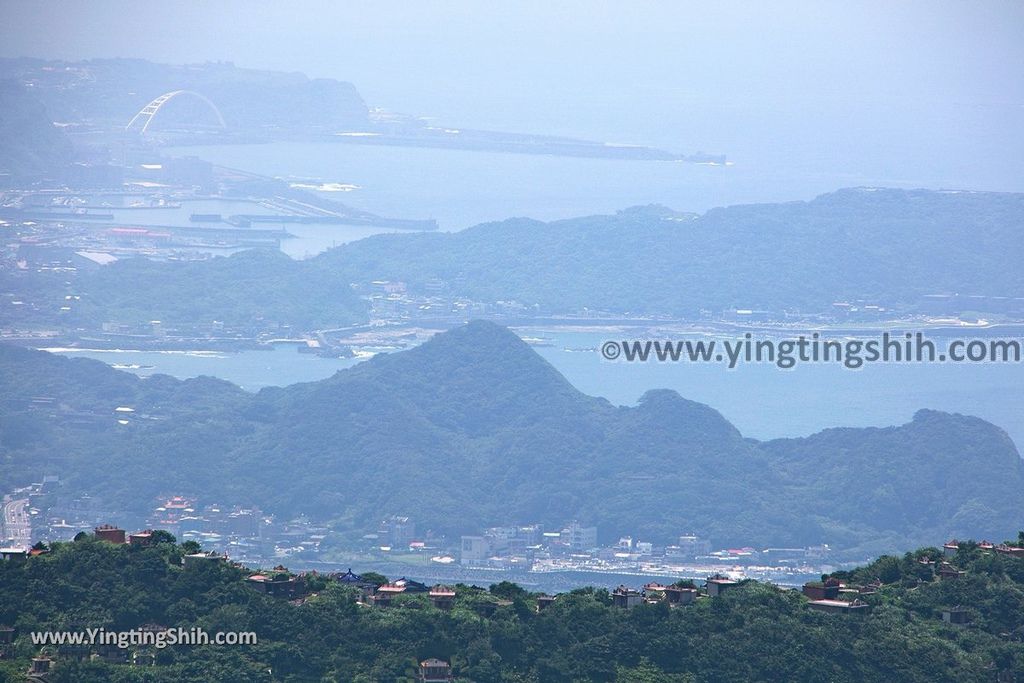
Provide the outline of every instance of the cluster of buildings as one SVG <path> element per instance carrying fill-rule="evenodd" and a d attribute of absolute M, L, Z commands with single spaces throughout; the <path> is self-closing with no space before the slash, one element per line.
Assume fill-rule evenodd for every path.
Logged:
<path fill-rule="evenodd" d="M 160 499 L 145 519 L 137 520 L 148 528 L 167 530 L 180 542 L 194 541 L 211 551 L 257 564 L 270 560 L 292 559 L 310 561 L 319 560 L 323 542 L 329 534 L 327 527 L 303 517 L 284 520 L 263 512 L 256 506 L 224 506 L 213 503 L 201 505 L 192 497 L 171 495 Z M 16 489 L 4 496 L 0 510 L 0 549 L 25 550 L 37 542 L 69 541 L 82 532 L 91 533 L 106 520 L 116 517 L 125 517 L 123 511 L 112 509 L 100 499 L 89 495 L 68 496 L 59 494 L 59 477 L 47 476 L 40 482 Z M 129 407 L 123 407 L 126 412 L 114 416 L 118 421 L 138 418 Z M 395 541 L 408 543 L 411 538 L 411 533 L 399 533 Z M 111 415 L 81 416 L 111 422 Z"/>
<path fill-rule="evenodd" d="M 409 517 L 402 515 L 391 515 L 382 519 L 376 531 L 365 534 L 362 539 L 370 542 L 384 552 L 392 550 L 413 549 L 422 549 L 427 547 L 427 542 L 417 538 L 415 522 Z"/>
<path fill-rule="evenodd" d="M 0 273 L 4 274 L 4 288 L 0 292 L 0 308 L 7 322 L 4 336 L 13 339 L 28 339 L 45 334 L 54 337 L 84 334 L 92 343 L 127 348 L 174 347 L 176 342 L 191 349 L 198 343 L 203 348 L 242 348 L 255 345 L 260 336 L 291 336 L 289 325 L 266 319 L 256 319 L 243 323 L 227 324 L 220 320 L 177 321 L 172 325 L 160 320 L 141 319 L 131 313 L 123 319 L 94 320 L 82 307 L 82 301 L 91 295 L 82 279 L 125 258 L 144 256 L 152 260 L 175 261 L 205 260 L 211 255 L 197 250 L 203 242 L 198 238 L 176 238 L 170 233 L 151 228 L 90 226 L 73 228 L 45 221 L 27 221 L 28 225 L 17 225 L 13 231 L 16 236 L 0 242 Z M 56 295 L 49 288 L 40 286 L 40 278 L 48 279 L 60 276 L 64 280 L 63 292 Z M 217 249 L 238 249 L 243 245 L 225 243 Z M 13 222 L 0 219 L 0 231 Z M 268 246 L 252 241 L 247 247 Z"/>
<path fill-rule="evenodd" d="M 418 596 L 411 601 L 418 606 L 425 602 L 435 609 L 448 611 L 454 608 L 458 594 L 454 587 L 441 584 L 432 586 L 407 578 L 381 583 L 349 571 L 322 575 L 320 579 L 351 587 L 358 591 L 358 603 L 370 608 L 387 609 L 401 605 L 403 596 Z M 715 598 L 742 583 L 731 578 L 716 574 L 707 579 L 702 592 L 691 582 L 664 585 L 652 582 L 637 590 L 622 585 L 611 592 L 612 606 L 628 610 L 641 604 L 663 602 L 674 608 L 692 604 L 701 598 Z M 118 648 L 66 648 L 57 652 L 42 653 L 33 659 L 29 676 L 35 680 L 44 681 L 52 674 L 58 653 L 61 658 L 96 659 L 116 663 L 137 665 L 153 665 L 155 660 L 151 651 L 143 647 L 131 652 Z M 271 570 L 259 570 L 243 579 L 249 587 L 264 595 L 301 605 L 311 594 L 311 579 L 316 572 L 295 574 L 280 565 Z M 129 533 L 117 526 L 102 524 L 92 530 L 96 539 L 110 543 L 145 546 L 155 542 L 162 532 L 149 530 Z M 513 602 L 494 595 L 482 588 L 470 587 L 461 589 L 466 592 L 469 607 L 484 617 L 490 617 L 498 608 L 510 606 Z M 440 683 L 455 680 L 450 662 L 431 657 L 420 662 L 415 675 L 422 683 Z M 190 517 L 194 510 L 187 499 L 175 495 L 157 510 L 159 519 L 177 523 L 180 532 L 182 519 Z M 581 548 L 596 542 L 596 529 L 573 522 L 566 529 L 566 543 Z M 204 551 L 183 556 L 182 561 L 185 570 L 202 564 L 229 562 L 227 555 L 214 551 Z M 407 519 L 385 520 L 391 532 L 402 538 L 412 533 Z M 536 595 L 536 609 L 540 613 L 558 602 L 558 595 Z M 0 626 L 0 648 L 14 643 L 14 628 Z M 162 626 L 150 624 L 144 627 L 155 630 L 167 630 Z M 239 515 L 232 517 L 230 513 L 227 518 L 238 524 Z"/>
<path fill-rule="evenodd" d="M 830 559 L 832 552 L 827 545 L 796 548 L 773 547 L 758 549 L 750 547 L 713 549 L 710 541 L 693 533 L 682 534 L 674 543 L 664 544 L 623 536 L 611 544 L 599 544 L 597 527 L 572 521 L 560 528 L 547 531 L 540 525 L 492 527 L 477 535 L 463 535 L 460 540 L 458 559 L 461 566 L 500 569 L 528 568 L 537 571 L 601 571 L 624 570 L 639 571 L 648 570 L 656 575 L 684 567 L 709 569 L 770 567 L 785 571 L 812 573 L 831 570 Z"/>
<path fill-rule="evenodd" d="M 461 537 L 459 559 L 462 566 L 482 566 L 500 568 L 518 565 L 528 565 L 540 557 L 558 556 L 562 557 L 590 553 L 598 548 L 597 527 L 584 525 L 577 521 L 571 521 L 561 529 L 547 531 L 539 524 L 505 527 L 493 527 L 486 530 L 480 535 L 465 535 Z"/>
<path fill-rule="evenodd" d="M 166 529 L 181 541 L 193 541 L 210 550 L 237 558 L 241 561 L 258 563 L 265 560 L 291 558 L 314 561 L 319 558 L 322 544 L 329 532 L 326 526 L 315 523 L 304 517 L 281 521 L 274 516 L 263 513 L 258 507 L 224 506 L 215 503 L 199 505 L 195 499 L 180 495 L 172 495 L 160 501 L 147 519 L 147 525 L 156 528 Z"/>
<path fill-rule="evenodd" d="M 692 581 L 683 581 L 670 585 L 665 585 L 655 582 L 646 583 L 640 590 L 621 585 L 611 592 L 613 606 L 627 609 L 643 604 L 667 603 L 671 608 L 693 604 L 700 597 L 718 597 L 730 589 L 740 585 L 741 581 L 716 573 L 706 579 L 703 594 Z"/>
<path fill-rule="evenodd" d="M 864 599 L 879 592 L 884 583 L 877 578 L 862 585 L 851 585 L 835 577 L 827 577 L 820 581 L 806 582 L 802 588 L 803 595 L 808 598 L 808 608 L 819 611 L 838 614 L 867 614 L 872 606 Z M 955 566 L 949 560 L 958 553 L 963 545 L 954 538 L 943 545 L 941 558 L 924 556 L 916 560 L 918 564 L 929 569 L 925 578 L 915 578 L 917 585 L 933 581 L 944 581 L 955 580 L 965 575 L 965 571 Z M 1024 546 L 1005 543 L 995 544 L 988 541 L 982 541 L 975 546 L 979 552 L 1024 558 Z M 958 604 L 941 609 L 941 620 L 950 625 L 964 626 L 972 620 L 972 609 Z"/>
<path fill-rule="evenodd" d="M 452 586 L 439 584 L 432 586 L 403 577 L 403 578 L 377 586 L 367 586 L 363 581 L 362 586 L 366 599 L 366 603 L 381 608 L 391 607 L 397 597 L 405 595 L 425 595 L 430 603 L 434 608 L 447 611 L 454 607 L 456 592 Z M 352 583 L 351 570 L 339 579 L 343 583 Z M 362 582 L 361 577 L 355 577 L 357 581 Z"/>
<path fill-rule="evenodd" d="M 278 564 L 273 570 L 257 570 L 244 579 L 248 586 L 264 595 L 301 605 L 316 589 L 313 578 L 320 587 L 331 581 L 357 590 L 357 604 L 368 608 L 387 609 L 399 606 L 423 607 L 425 603 L 438 610 L 453 610 L 457 599 L 465 600 L 461 604 L 486 617 L 514 603 L 475 586 L 457 588 L 442 584 L 430 585 L 407 578 L 383 582 L 376 576 L 354 574 L 351 570 L 320 575 L 315 572 L 295 574 Z M 621 585 L 610 592 L 611 606 L 628 610 L 644 604 L 667 604 L 670 608 L 683 607 L 704 599 L 715 599 L 743 584 L 742 580 L 717 573 L 707 577 L 702 588 L 687 580 L 668 585 L 650 581 L 639 589 Z M 882 589 L 882 582 L 876 579 L 863 585 L 848 584 L 832 575 L 820 581 L 809 581 L 801 588 L 808 609 L 830 614 L 861 615 L 869 613 L 873 607 L 868 598 Z M 153 665 L 153 653 L 143 648 L 131 653 L 121 648 L 73 648 L 60 655 L 139 665 Z M 144 546 L 159 542 L 165 531 L 146 530 L 130 534 L 118 527 L 103 523 L 92 530 L 96 539 L 111 543 Z M 946 559 L 962 550 L 963 543 L 953 540 L 944 544 L 942 557 L 922 557 L 916 561 L 930 567 L 932 580 L 944 581 L 958 578 L 964 573 Z M 455 680 L 450 662 L 432 658 L 420 662 L 416 674 L 419 681 L 438 683 Z M 596 529 L 573 522 L 557 534 L 570 547 L 583 548 L 596 542 Z M 159 517 L 179 524 L 194 511 L 187 499 L 175 495 L 157 510 Z M 510 547 L 520 541 L 525 542 L 545 534 L 536 527 L 522 527 L 483 537 L 465 537 L 472 539 L 502 537 Z M 186 555 L 181 559 L 184 569 L 210 563 L 229 562 L 226 554 L 207 550 Z M 45 652 L 34 658 L 28 675 L 32 680 L 45 681 L 53 670 L 54 654 Z M 941 619 L 949 625 L 964 626 L 971 622 L 972 610 L 956 604 L 941 611 Z M 415 534 L 408 518 L 387 518 L 383 524 L 396 540 L 403 541 Z M 1024 558 L 1024 546 L 983 542 L 975 545 L 979 551 Z M 11 655 L 16 632 L 12 627 L 0 625 L 0 658 Z M 534 595 L 536 612 L 543 612 L 558 601 L 559 595 Z M 31 551 L 4 552 L 3 560 L 22 559 L 49 551 L 38 548 Z M 693 552 L 698 552 L 705 547 L 692 535 L 680 539 L 687 539 Z M 226 516 L 238 525 L 245 515 Z M 631 543 L 625 537 L 616 545 L 623 549 Z M 153 630 L 168 629 L 151 624 L 142 628 Z"/>
<path fill-rule="evenodd" d="M 118 515 L 119 511 L 110 509 L 102 500 L 85 494 L 74 496 L 61 495 L 59 476 L 45 476 L 42 481 L 15 489 L 4 495 L 4 514 L 0 521 L 0 538 L 6 546 L 26 548 L 36 542 L 70 541 L 79 533 L 90 532 L 104 520 Z M 81 424 L 98 424 L 102 421 L 106 425 L 113 423 L 117 416 L 61 410 L 61 418 Z M 52 400 L 47 397 L 37 397 L 32 401 L 37 401 L 42 409 L 50 409 Z"/>
<path fill-rule="evenodd" d="M 212 165 L 200 160 L 183 158 L 136 164 L 128 168 L 78 164 L 70 166 L 78 172 L 66 186 L 46 189 L 0 191 L 0 219 L 8 230 L 4 250 L 31 269 L 63 256 L 63 252 L 101 255 L 93 261 L 102 266 L 123 257 L 142 256 L 159 260 L 186 260 L 205 259 L 227 250 L 257 246 L 279 248 L 281 238 L 289 236 L 281 228 L 241 230 L 236 225 L 184 220 L 191 215 L 187 202 L 209 197 L 199 191 L 200 184 L 212 185 Z M 104 172 L 109 170 L 121 175 L 127 170 L 135 177 L 126 184 L 120 176 L 101 183 Z"/>
<path fill-rule="evenodd" d="M 982 540 L 976 547 L 981 551 L 995 553 L 1016 557 L 1024 557 L 1024 546 L 1016 546 L 1005 543 L 1000 543 L 996 544 L 986 540 Z M 961 542 L 956 539 L 952 539 L 943 545 L 943 552 L 945 556 L 950 557 L 955 556 L 961 547 Z"/>
<path fill-rule="evenodd" d="M 709 540 L 693 533 L 682 534 L 667 545 L 624 535 L 612 543 L 599 541 L 598 527 L 575 520 L 555 527 L 532 524 L 493 527 L 454 539 L 416 528 L 415 520 L 405 515 L 388 515 L 356 541 L 343 545 L 325 524 L 302 516 L 286 520 L 264 512 L 256 505 L 228 506 L 176 494 L 161 497 L 147 515 L 134 521 L 145 528 L 165 529 L 181 542 L 194 541 L 207 549 L 252 564 L 289 562 L 310 563 L 338 559 L 326 550 L 360 553 L 390 561 L 452 565 L 451 573 L 499 570 L 515 572 L 571 572 L 576 571 L 694 576 L 715 572 L 798 585 L 804 575 L 831 572 L 829 546 L 757 549 L 750 547 L 714 549 Z M 0 523 L 0 547 L 27 548 L 37 541 L 70 540 L 80 532 L 90 532 L 107 519 L 127 516 L 95 497 L 58 495 L 58 477 L 47 477 L 42 481 L 14 491 L 5 496 Z M 125 405 L 121 414 L 81 415 L 74 419 L 124 423 L 148 417 Z"/>
<path fill-rule="evenodd" d="M 854 614 L 865 613 L 870 610 L 870 605 L 861 599 L 869 595 L 873 595 L 881 585 L 881 581 L 875 581 L 863 586 L 851 587 L 833 577 L 821 581 L 809 582 L 802 587 L 802 592 L 809 600 L 808 607 L 815 610 L 830 613 L 837 613 Z"/>
<path fill-rule="evenodd" d="M 476 301 L 452 292 L 459 288 L 459 283 L 450 283 L 435 277 L 426 279 L 414 292 L 402 281 L 376 280 L 359 286 L 358 291 L 369 304 L 371 320 L 381 323 L 412 323 L 457 324 L 471 318 L 486 318 L 498 320 L 512 320 L 536 316 L 540 310 L 536 305 L 528 306 L 513 300 L 502 300 L 491 302 Z"/>
<path fill-rule="evenodd" d="M 360 285 L 361 294 L 369 302 L 372 320 L 390 323 L 420 323 L 459 321 L 469 318 L 491 318 L 501 320 L 529 319 L 552 315 L 551 311 L 541 311 L 538 306 L 512 301 L 480 302 L 459 295 L 464 283 L 457 281 L 449 282 L 433 276 L 413 286 L 401 281 L 376 280 Z M 876 301 L 864 300 L 834 301 L 827 309 L 819 311 L 772 310 L 748 308 L 731 308 L 720 310 L 700 309 L 696 315 L 696 320 L 743 325 L 804 322 L 839 324 L 871 323 L 907 317 L 907 312 L 894 310 Z M 954 294 L 929 294 L 921 297 L 916 306 L 918 314 L 924 316 L 956 316 L 965 311 L 978 311 L 1019 319 L 1024 313 L 1024 297 L 984 296 L 965 296 Z M 566 315 L 584 314 L 589 318 L 628 319 L 623 312 L 588 310 L 579 312 L 562 312 Z"/>

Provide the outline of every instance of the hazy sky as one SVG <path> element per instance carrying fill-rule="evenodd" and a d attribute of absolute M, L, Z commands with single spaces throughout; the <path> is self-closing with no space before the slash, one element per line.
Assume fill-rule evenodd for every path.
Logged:
<path fill-rule="evenodd" d="M 403 112 L 434 115 L 453 125 L 585 135 L 618 141 L 657 144 L 687 152 L 697 148 L 756 158 L 791 153 L 797 164 L 811 148 L 843 147 L 843 158 L 909 157 L 923 169 L 952 157 L 951 183 L 962 178 L 956 164 L 973 164 L 986 182 L 1008 177 L 1018 166 L 989 173 L 981 168 L 995 158 L 1024 157 L 1024 2 L 809 2 L 805 3 L 473 2 L 345 3 L 185 2 L 2 2 L 0 55 L 66 58 L 129 56 L 176 63 L 227 59 L 241 66 L 300 71 L 354 82 L 369 104 Z"/>

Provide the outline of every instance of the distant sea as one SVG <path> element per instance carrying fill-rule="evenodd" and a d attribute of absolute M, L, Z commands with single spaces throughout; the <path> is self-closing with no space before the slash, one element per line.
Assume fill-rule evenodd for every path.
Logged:
<path fill-rule="evenodd" d="M 827 171 L 790 164 L 782 157 L 765 166 L 738 158 L 732 166 L 715 166 L 678 162 L 600 159 L 332 143 L 282 143 L 173 147 L 162 151 L 173 156 L 196 156 L 224 166 L 280 178 L 303 185 L 320 184 L 355 186 L 351 191 L 323 192 L 327 196 L 360 209 L 395 218 L 436 218 L 442 230 L 458 230 L 484 222 L 523 217 L 550 220 L 613 212 L 631 206 L 658 203 L 680 211 L 702 212 L 715 207 L 741 203 L 805 200 L 843 187 L 878 184 L 896 187 L 921 187 L 920 181 L 903 178 L 896 180 L 839 169 Z"/>
<path fill-rule="evenodd" d="M 668 584 L 680 579 L 693 579 L 698 585 L 721 568 L 695 568 L 675 574 L 626 573 L 572 570 L 552 572 L 535 572 L 494 569 L 469 568 L 456 565 L 433 565 L 425 567 L 378 561 L 357 563 L 356 570 L 362 565 L 393 578 L 401 576 L 426 583 L 464 583 L 472 585 L 486 586 L 503 581 L 511 581 L 531 591 L 541 591 L 552 595 L 584 587 L 604 588 L 612 591 L 621 584 L 636 588 L 649 582 Z M 787 587 L 795 588 L 808 581 L 820 579 L 821 571 L 803 573 L 795 572 L 784 575 L 760 575 L 755 572 L 745 576 Z M 316 570 L 321 572 L 344 571 L 350 568 L 349 563 L 309 562 L 294 560 L 288 563 L 293 570 Z"/>
<path fill-rule="evenodd" d="M 789 168 L 781 156 L 761 165 L 738 158 L 734 166 L 708 166 L 669 162 L 607 160 L 326 143 L 275 143 L 168 148 L 166 154 L 196 156 L 227 166 L 333 190 L 354 186 L 350 191 L 326 191 L 322 194 L 363 210 L 400 218 L 436 218 L 443 230 L 459 230 L 481 222 L 521 215 L 545 220 L 612 212 L 631 205 L 661 203 L 678 210 L 703 211 L 726 204 L 805 199 L 846 186 L 878 184 L 909 187 L 932 186 L 930 179 L 873 177 L 843 169 L 823 171 L 820 164 L 798 163 Z M 919 408 L 929 408 L 980 416 L 1007 430 L 1019 446 L 1024 445 L 1024 365 L 875 365 L 852 371 L 832 365 L 804 365 L 788 371 L 765 365 L 740 367 L 730 371 L 719 365 L 606 363 L 593 350 L 614 333 L 531 330 L 519 332 L 546 341 L 536 350 L 583 392 L 608 398 L 612 403 L 631 405 L 648 389 L 668 388 L 718 409 L 747 436 L 760 439 L 801 436 L 834 426 L 887 426 L 907 422 Z M 324 378 L 359 361 L 300 354 L 290 345 L 269 350 L 234 353 L 72 352 L 125 366 L 142 375 L 161 372 L 182 378 L 205 374 L 221 377 L 250 390 Z M 297 258 L 376 232 L 373 228 L 345 226 L 288 226 L 289 231 L 303 230 L 299 239 L 286 241 L 281 248 Z"/>
<path fill-rule="evenodd" d="M 631 333 L 529 329 L 516 330 L 524 337 L 542 340 L 534 349 L 581 391 L 621 405 L 633 405 L 649 389 L 670 388 L 687 398 L 715 407 L 746 436 L 759 439 L 804 436 L 829 427 L 883 427 L 908 422 L 917 410 L 927 408 L 978 416 L 1006 430 L 1019 447 L 1024 446 L 1024 364 L 875 364 L 854 371 L 830 364 L 801 365 L 785 371 L 772 365 L 741 365 L 732 371 L 719 364 L 605 362 L 597 351 L 603 341 L 631 339 Z M 295 346 L 281 345 L 265 351 L 255 350 L 237 352 L 63 351 L 69 355 L 91 357 L 124 367 L 143 376 L 159 372 L 182 378 L 204 375 L 221 377 L 250 391 L 325 378 L 360 361 L 356 359 L 333 359 L 298 353 Z"/>

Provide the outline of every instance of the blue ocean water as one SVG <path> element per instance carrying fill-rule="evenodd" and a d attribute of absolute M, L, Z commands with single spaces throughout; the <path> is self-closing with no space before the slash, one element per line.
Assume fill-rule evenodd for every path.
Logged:
<path fill-rule="evenodd" d="M 686 398 L 715 407 L 747 437 L 762 439 L 804 436 L 829 427 L 891 426 L 909 421 L 917 410 L 926 408 L 979 416 L 1005 429 L 1020 447 L 1024 442 L 1024 401 L 1019 388 L 1024 385 L 1024 364 L 876 364 L 853 370 L 834 364 L 805 364 L 786 371 L 770 364 L 741 365 L 731 370 L 720 364 L 606 362 L 597 351 L 603 341 L 620 339 L 622 332 L 576 331 L 531 329 L 518 331 L 523 337 L 544 339 L 535 350 L 585 394 L 604 397 L 617 405 L 633 405 L 648 389 L 671 388 Z M 119 365 L 144 376 L 159 372 L 182 378 L 208 374 L 231 381 L 250 391 L 325 378 L 360 361 L 353 359 L 333 359 L 298 353 L 295 346 L 282 345 L 268 351 L 215 352 L 61 351 L 70 355 L 90 357 Z"/>
<path fill-rule="evenodd" d="M 874 176 L 805 161 L 790 168 L 774 159 L 722 167 L 647 161 L 622 161 L 325 143 L 276 143 L 172 148 L 171 155 L 194 155 L 228 166 L 305 183 L 312 180 L 357 186 L 350 191 L 324 194 L 355 207 L 388 216 L 437 219 L 444 230 L 456 230 L 485 221 L 524 216 L 547 220 L 610 212 L 632 205 L 661 203 L 680 210 L 704 211 L 715 206 L 749 202 L 803 199 L 850 185 L 930 186 L 930 178 Z M 1024 365 L 877 365 L 852 371 L 835 365 L 803 365 L 789 371 L 766 365 L 727 369 L 719 365 L 606 363 L 596 353 L 565 349 L 596 349 L 610 334 L 599 332 L 528 330 L 523 335 L 543 337 L 549 345 L 536 349 L 584 393 L 607 397 L 612 403 L 630 405 L 651 388 L 672 388 L 685 397 L 715 406 L 747 436 L 761 439 L 803 435 L 834 426 L 885 426 L 906 422 L 918 408 L 931 408 L 980 416 L 1006 429 L 1018 444 L 1024 444 Z M 220 354 L 74 352 L 129 366 L 138 373 L 164 372 L 181 378 L 205 374 L 221 377 L 250 390 L 323 378 L 357 362 L 298 354 L 292 346 L 273 350 Z M 288 226 L 302 233 L 281 247 L 295 257 L 311 255 L 338 243 L 364 237 L 377 229 L 345 226 Z"/>
<path fill-rule="evenodd" d="M 739 160 L 725 167 L 675 162 L 578 158 L 334 143 L 280 143 L 181 147 L 164 150 L 170 155 L 194 155 L 221 165 L 300 182 L 311 180 L 358 186 L 350 191 L 324 194 L 354 207 L 394 218 L 435 218 L 443 230 L 457 230 L 484 222 L 519 216 L 548 220 L 613 212 L 631 206 L 659 203 L 681 211 L 700 211 L 729 204 L 807 199 L 843 187 L 878 184 L 902 187 L 916 186 L 916 179 L 883 177 L 838 169 L 827 170 L 778 162 L 769 164 Z"/>

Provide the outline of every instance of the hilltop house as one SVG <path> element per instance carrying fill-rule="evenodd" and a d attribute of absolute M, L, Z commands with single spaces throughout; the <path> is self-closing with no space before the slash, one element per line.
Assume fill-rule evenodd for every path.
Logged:
<path fill-rule="evenodd" d="M 128 537 L 128 542 L 132 545 L 145 547 L 151 544 L 153 531 L 148 529 L 146 530 L 131 534 Z"/>
<path fill-rule="evenodd" d="M 392 598 L 397 595 L 406 594 L 425 593 L 429 593 L 430 589 L 424 584 L 419 582 L 407 579 L 403 577 L 391 583 L 385 584 L 377 587 L 373 599 L 374 604 L 379 607 L 386 607 L 390 606 Z"/>
<path fill-rule="evenodd" d="M 270 596 L 290 599 L 302 596 L 305 592 L 305 582 L 302 578 L 291 575 L 285 568 L 278 566 L 273 572 L 259 573 L 249 576 L 246 580 L 248 585 L 265 594 Z"/>
<path fill-rule="evenodd" d="M 456 593 L 453 588 L 439 584 L 430 589 L 429 594 L 429 598 L 433 606 L 438 609 L 449 610 L 453 608 Z"/>
<path fill-rule="evenodd" d="M 628 588 L 623 585 L 621 585 L 612 592 L 612 599 L 614 607 L 627 608 L 631 608 L 642 603 L 643 597 L 642 593 L 637 590 Z"/>
<path fill-rule="evenodd" d="M 717 597 L 727 590 L 739 585 L 740 582 L 718 574 L 706 579 L 706 586 L 707 594 L 711 597 Z"/>
<path fill-rule="evenodd" d="M 691 588 L 676 586 L 667 586 L 664 590 L 665 598 L 670 606 L 693 604 L 696 600 L 698 592 L 695 588 Z"/>
<path fill-rule="evenodd" d="M 815 581 L 809 582 L 804 584 L 802 591 L 805 596 L 812 600 L 835 600 L 839 595 L 841 586 L 839 580 L 831 577 L 823 582 Z"/>
<path fill-rule="evenodd" d="M 126 544 L 126 534 L 124 530 L 118 527 L 106 524 L 94 528 L 95 537 L 99 540 L 105 541 L 117 544 Z"/>
<path fill-rule="evenodd" d="M 537 596 L 537 611 L 539 612 L 544 610 L 555 602 L 557 596 L 542 595 Z"/>
<path fill-rule="evenodd" d="M 434 658 L 431 658 L 420 662 L 418 676 L 419 683 L 447 683 L 454 680 L 451 667 L 448 662 Z"/>
<path fill-rule="evenodd" d="M 345 573 L 330 575 L 328 576 L 341 584 L 359 589 L 365 598 L 372 596 L 377 588 L 377 584 L 366 580 L 360 575 L 355 575 L 350 568 Z"/>

